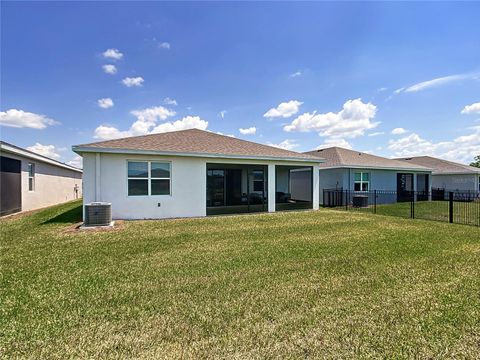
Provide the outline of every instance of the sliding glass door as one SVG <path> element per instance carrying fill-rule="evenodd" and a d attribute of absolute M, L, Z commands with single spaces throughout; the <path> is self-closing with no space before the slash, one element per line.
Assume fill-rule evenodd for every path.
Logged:
<path fill-rule="evenodd" d="M 207 164 L 207 215 L 236 213 L 257 212 L 267 211 L 267 167 L 262 165 L 213 164 Z"/>

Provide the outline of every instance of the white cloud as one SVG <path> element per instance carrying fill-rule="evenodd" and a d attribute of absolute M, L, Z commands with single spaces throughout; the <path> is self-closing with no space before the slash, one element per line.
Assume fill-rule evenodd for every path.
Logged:
<path fill-rule="evenodd" d="M 168 97 L 166 97 L 166 99 L 165 97 L 163 101 L 164 103 L 164 104 L 168 105 L 172 105 L 177 106 L 178 104 L 176 100 L 174 99 L 172 99 Z"/>
<path fill-rule="evenodd" d="M 78 168 L 83 168 L 83 158 L 79 155 L 77 155 L 71 160 L 66 163 L 69 165 Z"/>
<path fill-rule="evenodd" d="M 144 79 L 141 77 L 127 77 L 122 80 L 122 82 L 123 84 L 128 87 L 140 87 L 143 85 Z"/>
<path fill-rule="evenodd" d="M 302 72 L 301 71 L 297 71 L 289 75 L 290 78 L 293 78 L 298 77 L 302 75 Z"/>
<path fill-rule="evenodd" d="M 45 115 L 37 114 L 16 109 L 9 109 L 9 110 L 0 112 L 0 125 L 17 128 L 24 128 L 43 129 L 49 126 L 59 124 L 59 122 L 50 118 L 46 117 Z"/>
<path fill-rule="evenodd" d="M 344 103 L 342 110 L 336 113 L 331 112 L 322 114 L 312 113 L 305 113 L 299 116 L 288 125 L 284 126 L 284 131 L 289 132 L 304 132 L 317 131 L 319 135 L 331 138 L 353 138 L 364 135 L 365 131 L 377 127 L 380 122 L 373 122 L 376 112 L 376 106 L 370 103 L 364 103 L 360 99 L 349 100 Z"/>
<path fill-rule="evenodd" d="M 176 114 L 175 111 L 166 108 L 161 106 L 154 107 L 136 110 L 131 111 L 131 114 L 138 118 L 132 125 L 129 131 L 130 131 L 132 135 L 143 135 L 149 133 L 151 128 L 155 126 L 158 120 L 166 120 L 167 118 Z"/>
<path fill-rule="evenodd" d="M 134 136 L 128 131 L 121 131 L 116 128 L 116 127 L 105 125 L 100 125 L 95 129 L 94 134 L 94 138 L 99 139 L 108 140 L 125 137 Z"/>
<path fill-rule="evenodd" d="M 223 110 L 219 112 L 220 117 L 223 119 L 224 119 L 227 112 L 226 110 Z"/>
<path fill-rule="evenodd" d="M 331 139 L 326 139 L 324 143 L 318 146 L 316 149 L 322 149 L 332 147 L 340 147 L 348 149 L 352 149 L 352 147 L 350 143 L 344 139 L 340 138 L 337 139 L 333 138 L 329 138 Z"/>
<path fill-rule="evenodd" d="M 163 42 L 159 44 L 158 47 L 162 49 L 168 49 L 166 50 L 170 49 L 171 46 L 169 42 Z"/>
<path fill-rule="evenodd" d="M 117 73 L 117 69 L 115 65 L 111 64 L 106 64 L 102 66 L 103 71 L 108 74 L 115 74 Z"/>
<path fill-rule="evenodd" d="M 158 121 L 163 121 L 175 115 L 175 111 L 160 106 L 131 111 L 130 113 L 136 117 L 136 121 L 132 123 L 132 124 L 128 130 L 120 130 L 114 126 L 106 125 L 101 125 L 96 128 L 94 133 L 94 137 L 100 139 L 112 139 L 124 137 L 143 135 L 153 133 L 157 133 L 196 128 L 204 130 L 208 127 L 208 121 L 206 121 L 197 116 L 187 116 L 177 121 L 158 124 Z"/>
<path fill-rule="evenodd" d="M 263 116 L 267 118 L 274 118 L 278 117 L 287 118 L 295 114 L 299 111 L 299 107 L 304 103 L 296 100 L 291 100 L 289 101 L 280 103 L 276 108 L 272 108 L 266 112 Z"/>
<path fill-rule="evenodd" d="M 123 56 L 123 55 L 118 49 L 112 48 L 111 49 L 107 49 L 103 54 L 104 57 L 107 58 L 115 60 L 120 60 Z"/>
<path fill-rule="evenodd" d="M 375 132 L 368 134 L 369 137 L 373 137 L 378 136 L 385 134 L 385 132 Z"/>
<path fill-rule="evenodd" d="M 388 90 L 388 88 L 386 87 L 382 87 L 377 89 L 378 92 L 382 92 Z"/>
<path fill-rule="evenodd" d="M 231 134 L 225 134 L 221 132 L 217 131 L 218 132 L 214 132 L 217 134 L 226 136 L 234 138 L 236 138 L 235 135 Z"/>
<path fill-rule="evenodd" d="M 410 156 L 429 155 L 443 158 L 449 160 L 462 162 L 466 163 L 480 153 L 480 126 L 470 127 L 471 133 L 468 135 L 460 136 L 450 141 L 435 142 L 427 140 L 414 133 L 399 139 L 394 140 L 390 140 L 388 148 L 393 151 L 395 156 L 402 157 Z"/>
<path fill-rule="evenodd" d="M 267 143 L 267 145 L 283 149 L 288 150 L 292 150 L 300 146 L 299 145 L 295 140 L 293 140 L 287 139 L 277 144 L 271 143 Z"/>
<path fill-rule="evenodd" d="M 114 106 L 113 100 L 110 98 L 104 98 L 97 100 L 97 103 L 99 107 L 106 109 Z"/>
<path fill-rule="evenodd" d="M 399 127 L 401 128 L 394 128 L 391 132 L 391 134 L 396 135 L 400 135 L 406 133 L 407 131 L 406 129 Z"/>
<path fill-rule="evenodd" d="M 467 73 L 451 75 L 432 79 L 415 84 L 408 87 L 403 87 L 398 89 L 394 91 L 394 94 L 398 94 L 402 92 L 417 92 L 436 87 L 463 80 L 476 80 L 480 79 L 480 73 Z"/>
<path fill-rule="evenodd" d="M 437 78 L 430 80 L 418 83 L 406 88 L 404 92 L 416 92 L 431 88 L 436 87 L 452 82 L 459 80 L 465 79 L 467 77 L 464 75 L 450 75 L 452 76 L 448 76 Z"/>
<path fill-rule="evenodd" d="M 250 127 L 248 128 L 239 128 L 239 132 L 244 135 L 252 135 L 256 134 L 256 127 Z"/>
<path fill-rule="evenodd" d="M 56 149 L 54 145 L 43 145 L 37 142 L 36 144 L 28 147 L 26 149 L 35 153 L 39 154 L 52 159 L 58 160 L 61 156 L 57 153 L 58 149 Z"/>
<path fill-rule="evenodd" d="M 167 118 L 176 115 L 175 111 L 166 108 L 162 106 L 158 106 L 149 108 L 134 110 L 130 113 L 139 119 L 138 120 L 154 122 L 158 120 L 158 119 L 163 120 L 167 119 Z"/>
<path fill-rule="evenodd" d="M 480 102 L 478 102 L 470 105 L 466 105 L 462 111 L 460 112 L 463 114 L 472 114 L 479 113 L 480 115 Z"/>
<path fill-rule="evenodd" d="M 157 126 L 153 129 L 152 133 L 160 133 L 174 131 L 190 129 L 195 128 L 202 130 L 206 130 L 208 126 L 208 121 L 202 119 L 198 116 L 187 116 L 182 119 L 177 121 L 164 123 Z"/>

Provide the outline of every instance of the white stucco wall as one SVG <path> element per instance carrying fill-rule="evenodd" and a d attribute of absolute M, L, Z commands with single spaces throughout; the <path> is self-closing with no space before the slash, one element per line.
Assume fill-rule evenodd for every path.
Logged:
<path fill-rule="evenodd" d="M 471 191 L 480 191 L 479 187 L 479 183 L 480 175 L 468 175 L 454 174 L 450 175 L 432 175 L 432 188 L 440 188 L 453 191 L 457 190 L 464 191 L 466 190 Z"/>
<path fill-rule="evenodd" d="M 285 193 L 289 193 L 291 192 L 289 178 L 289 169 L 280 167 L 275 170 L 276 172 L 276 191 Z"/>
<path fill-rule="evenodd" d="M 84 154 L 84 172 L 85 176 L 84 203 L 96 201 L 108 202 L 112 204 L 112 218 L 117 219 L 143 219 L 206 216 L 206 161 L 197 158 L 112 154 L 99 154 L 100 163 L 98 175 L 96 163 L 97 156 L 93 154 Z M 171 162 L 171 195 L 132 196 L 128 196 L 127 187 L 127 160 L 148 161 L 166 161 Z M 101 189 L 95 189 L 97 181 Z"/>
<path fill-rule="evenodd" d="M 83 153 L 84 184 L 84 204 L 96 201 L 108 202 L 112 204 L 112 218 L 117 219 L 149 219 L 187 217 L 197 217 L 206 216 L 206 163 L 237 164 L 252 164 L 267 165 L 269 170 L 268 179 L 268 197 L 269 211 L 272 211 L 272 200 L 275 195 L 275 183 L 272 179 L 275 164 L 288 165 L 299 165 L 295 163 L 280 163 L 272 161 L 264 161 L 233 159 L 151 155 L 107 154 Z M 167 161 L 171 163 L 171 195 L 132 196 L 128 196 L 127 189 L 127 160 L 148 161 Z M 318 201 L 315 207 L 318 208 Z"/>
<path fill-rule="evenodd" d="M 11 158 L 16 159 L 21 161 L 21 171 L 22 211 L 33 210 L 77 199 L 82 197 L 82 173 L 40 161 L 15 154 L 2 151 L 2 155 Z M 29 162 L 35 164 L 35 185 L 33 191 L 29 191 L 29 179 L 28 166 Z M 78 193 L 75 192 L 75 185 L 78 189 Z"/>
<path fill-rule="evenodd" d="M 307 201 L 311 201 L 312 197 L 313 184 L 312 183 L 312 170 L 308 169 L 308 171 L 302 170 L 292 170 L 290 173 L 290 191 L 292 199 Z"/>

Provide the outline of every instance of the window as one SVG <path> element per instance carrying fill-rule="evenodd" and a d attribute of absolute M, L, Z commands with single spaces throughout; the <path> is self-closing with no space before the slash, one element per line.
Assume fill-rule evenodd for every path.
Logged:
<path fill-rule="evenodd" d="M 151 162 L 141 161 L 128 161 L 128 196 L 170 195 L 170 163 Z"/>
<path fill-rule="evenodd" d="M 151 195 L 170 195 L 170 163 L 163 163 L 151 162 Z"/>
<path fill-rule="evenodd" d="M 28 163 L 28 187 L 29 191 L 34 191 L 35 189 L 35 164 L 31 163 Z"/>
<path fill-rule="evenodd" d="M 357 172 L 356 174 L 355 172 L 355 177 L 354 190 L 357 191 L 369 191 L 369 173 L 361 172 Z"/>
<path fill-rule="evenodd" d="M 252 171 L 253 175 L 253 191 L 259 192 L 264 191 L 264 174 L 263 170 L 254 170 Z"/>

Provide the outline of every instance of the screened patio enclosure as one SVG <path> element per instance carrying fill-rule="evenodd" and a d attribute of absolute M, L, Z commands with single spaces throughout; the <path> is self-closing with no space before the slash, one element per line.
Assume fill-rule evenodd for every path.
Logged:
<path fill-rule="evenodd" d="M 313 209 L 313 167 L 297 166 L 285 166 L 277 165 L 275 168 L 275 185 L 276 190 L 275 211 L 303 209 Z"/>
<path fill-rule="evenodd" d="M 257 212 L 264 212 L 268 211 L 268 188 L 267 184 L 268 170 L 267 166 L 261 165 L 225 164 L 207 163 L 207 190 L 206 199 L 207 215 L 230 214 Z"/>

